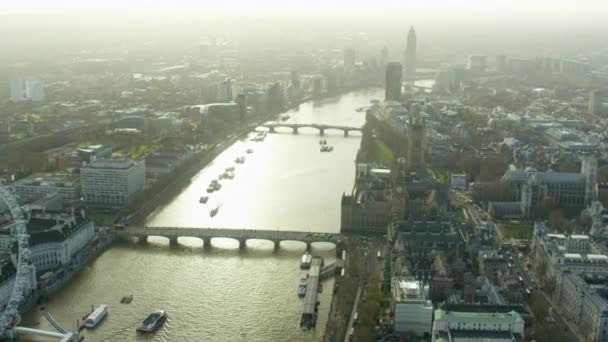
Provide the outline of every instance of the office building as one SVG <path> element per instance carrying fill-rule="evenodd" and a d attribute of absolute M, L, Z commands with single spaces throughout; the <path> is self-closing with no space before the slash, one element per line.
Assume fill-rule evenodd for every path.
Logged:
<path fill-rule="evenodd" d="M 10 100 L 14 102 L 17 102 L 26 100 L 26 96 L 25 83 L 22 79 L 12 79 L 10 82 Z"/>
<path fill-rule="evenodd" d="M 385 67 L 388 63 L 389 57 L 389 51 L 387 47 L 385 46 L 381 49 L 380 60 L 381 66 Z"/>
<path fill-rule="evenodd" d="M 32 79 L 14 79 L 10 81 L 10 100 L 14 102 L 27 101 L 32 101 L 37 102 L 45 100 L 45 92 L 43 84 L 40 81 Z"/>
<path fill-rule="evenodd" d="M 572 75 L 579 76 L 589 75 L 592 71 L 592 67 L 590 63 L 577 61 L 573 60 L 562 59 L 560 61 L 560 65 L 559 69 L 562 74 Z"/>
<path fill-rule="evenodd" d="M 566 271 L 603 274 L 608 275 L 608 256 L 601 252 L 604 251 L 596 245 L 588 235 L 580 235 L 574 234 L 570 235 L 549 233 L 545 224 L 541 222 L 536 222 L 534 228 L 532 245 L 533 267 L 545 275 L 547 284 L 552 284 L 557 280 L 559 272 Z"/>
<path fill-rule="evenodd" d="M 63 173 L 36 173 L 16 181 L 13 184 L 17 195 L 22 203 L 29 203 L 44 198 L 48 195 L 59 194 L 64 204 L 76 204 L 80 199 L 81 188 L 79 175 L 65 172 Z"/>
<path fill-rule="evenodd" d="M 432 323 L 433 307 L 432 303 L 428 298 L 428 286 L 424 286 L 423 282 L 416 280 L 411 277 L 402 277 L 398 278 L 393 278 L 391 284 L 392 295 L 391 299 L 392 310 L 394 313 L 394 330 L 398 333 L 405 333 L 412 332 L 421 337 L 425 337 L 430 335 L 432 327 Z"/>
<path fill-rule="evenodd" d="M 468 64 L 467 66 L 469 71 L 474 74 L 480 74 L 485 73 L 486 69 L 486 56 L 480 55 L 471 55 L 468 59 Z"/>
<path fill-rule="evenodd" d="M 104 158 L 110 158 L 112 154 L 112 148 L 108 146 L 100 145 L 90 145 L 81 147 L 76 150 L 79 158 L 81 162 L 85 163 L 89 163 L 97 159 Z"/>
<path fill-rule="evenodd" d="M 468 186 L 467 178 L 467 174 L 452 174 L 451 177 L 451 181 L 450 183 L 451 189 L 466 190 Z"/>
<path fill-rule="evenodd" d="M 241 114 L 242 104 L 234 102 L 226 102 L 224 103 L 211 103 L 203 105 L 198 105 L 199 112 L 201 116 L 201 123 L 203 127 L 208 128 L 215 127 L 230 122 L 238 121 L 243 115 Z"/>
<path fill-rule="evenodd" d="M 134 161 L 128 158 L 110 158 L 108 159 L 99 159 L 82 168 L 81 169 L 81 180 L 82 192 L 85 202 L 89 205 L 97 207 L 110 208 L 121 208 L 129 204 L 137 195 L 143 191 L 145 184 L 145 160 Z"/>
<path fill-rule="evenodd" d="M 408 31 L 404 65 L 405 67 L 405 80 L 413 82 L 416 78 L 417 48 L 417 43 L 416 32 L 412 26 Z"/>
<path fill-rule="evenodd" d="M 218 84 L 218 86 L 217 97 L 219 102 L 229 102 L 234 100 L 233 91 L 232 80 L 230 79 L 226 79 Z"/>
<path fill-rule="evenodd" d="M 424 221 L 394 221 L 389 224 L 389 238 L 394 241 L 396 250 L 406 252 L 411 256 L 416 257 L 427 257 L 436 252 L 451 251 L 462 253 L 465 243 L 465 239 L 461 231 L 448 222 Z"/>
<path fill-rule="evenodd" d="M 40 81 L 34 80 L 27 80 L 26 85 L 26 89 L 27 99 L 31 101 L 37 102 L 44 101 L 45 99 L 45 90 L 43 85 Z"/>
<path fill-rule="evenodd" d="M 346 71 L 350 71 L 354 70 L 354 68 L 356 60 L 356 54 L 355 50 L 351 48 L 346 48 L 348 49 L 344 49 L 343 53 L 344 53 L 343 59 L 344 67 Z"/>
<path fill-rule="evenodd" d="M 516 75 L 526 75 L 530 73 L 538 72 L 539 66 L 537 60 L 533 59 L 511 58 L 508 62 L 508 68 L 510 72 Z"/>
<path fill-rule="evenodd" d="M 601 94 L 598 90 L 594 90 L 590 92 L 588 110 L 588 114 L 592 116 L 597 116 L 602 114 L 603 107 Z"/>
<path fill-rule="evenodd" d="M 386 66 L 385 87 L 385 101 L 400 101 L 401 97 L 402 79 L 402 65 L 398 62 L 391 62 Z"/>
<path fill-rule="evenodd" d="M 524 320 L 520 314 L 514 311 L 506 313 L 468 312 L 464 311 L 449 311 L 441 309 L 437 309 L 434 313 L 434 319 L 432 331 L 432 342 L 447 341 L 523 341 L 525 324 Z"/>
<path fill-rule="evenodd" d="M 608 275 L 604 272 L 603 274 L 591 273 L 580 273 L 567 270 L 559 273 L 554 294 L 554 299 L 562 309 L 561 311 L 564 318 L 578 326 L 581 333 L 583 333 L 588 341 L 608 341 Z"/>
<path fill-rule="evenodd" d="M 498 54 L 497 56 L 496 54 L 496 70 L 499 72 L 503 73 L 507 72 L 507 60 L 506 55 L 502 54 Z"/>

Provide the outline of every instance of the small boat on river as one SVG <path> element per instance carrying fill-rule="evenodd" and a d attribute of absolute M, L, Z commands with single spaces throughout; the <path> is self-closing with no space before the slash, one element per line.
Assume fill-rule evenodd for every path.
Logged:
<path fill-rule="evenodd" d="M 108 306 L 104 304 L 102 304 L 88 315 L 86 317 L 83 324 L 85 328 L 92 329 L 94 328 L 107 316 L 108 312 Z"/>

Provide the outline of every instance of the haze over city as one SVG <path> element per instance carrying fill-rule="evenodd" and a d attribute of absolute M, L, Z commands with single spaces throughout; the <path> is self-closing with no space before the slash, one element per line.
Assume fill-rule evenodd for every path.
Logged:
<path fill-rule="evenodd" d="M 608 341 L 608 112 L 608 2 L 601 0 L 373 0 L 224 0 L 96 0 L 27 0 L 0 2 L 0 340 L 13 341 L 247 341 L 426 341 Z"/>

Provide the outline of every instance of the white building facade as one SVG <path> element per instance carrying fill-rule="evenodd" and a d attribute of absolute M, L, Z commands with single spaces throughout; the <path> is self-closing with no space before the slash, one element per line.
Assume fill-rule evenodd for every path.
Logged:
<path fill-rule="evenodd" d="M 569 321 L 573 322 L 579 326 L 581 332 L 585 333 L 590 341 L 608 341 L 608 276 L 605 274 L 580 273 L 568 271 L 564 271 L 559 273 L 556 285 L 556 290 L 554 296 L 555 301 L 561 306 L 561 312 Z"/>
<path fill-rule="evenodd" d="M 31 233 L 31 259 L 35 266 L 37 271 L 42 271 L 54 268 L 69 263 L 72 257 L 94 238 L 94 223 L 87 220 L 79 214 L 69 217 L 70 218 L 49 217 L 56 220 L 57 224 L 51 228 L 43 231 Z"/>
<path fill-rule="evenodd" d="M 396 333 L 405 333 L 412 332 L 421 337 L 430 335 L 432 327 L 432 322 L 433 308 L 432 303 L 428 298 L 428 287 L 425 287 L 422 282 L 409 277 L 403 278 L 394 278 L 392 281 L 392 303 L 394 315 L 394 328 Z"/>
<path fill-rule="evenodd" d="M 461 332 L 466 333 L 470 338 L 466 340 L 479 340 L 483 341 L 483 334 L 488 332 L 502 334 L 505 336 L 511 336 L 513 341 L 519 341 L 514 337 L 518 336 L 523 339 L 525 323 L 522 317 L 518 313 L 513 311 L 506 313 L 487 313 L 446 311 L 442 309 L 436 309 L 435 314 L 432 331 L 432 341 L 452 341 L 453 337 Z"/>
<path fill-rule="evenodd" d="M 102 159 L 94 161 L 89 165 L 81 168 L 81 179 L 82 193 L 87 204 L 92 206 L 108 208 L 121 208 L 129 204 L 135 197 L 138 194 L 144 190 L 146 180 L 145 169 L 145 160 L 134 161 L 127 158 L 115 158 L 113 159 Z"/>

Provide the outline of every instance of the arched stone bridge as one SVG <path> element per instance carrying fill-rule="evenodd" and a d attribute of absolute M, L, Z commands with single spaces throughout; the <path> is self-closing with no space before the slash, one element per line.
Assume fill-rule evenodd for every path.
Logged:
<path fill-rule="evenodd" d="M 339 125 L 317 124 L 312 124 L 290 123 L 265 123 L 257 125 L 257 127 L 261 127 L 268 128 L 269 132 L 273 133 L 276 132 L 276 128 L 291 128 L 294 134 L 298 134 L 300 128 L 313 128 L 318 130 L 320 135 L 324 135 L 326 130 L 340 130 L 344 132 L 344 136 L 348 136 L 350 131 L 362 131 L 362 127 L 344 126 Z"/>
<path fill-rule="evenodd" d="M 121 237 L 135 237 L 141 240 L 145 240 L 150 236 L 158 236 L 168 238 L 171 245 L 176 245 L 178 237 L 194 237 L 203 240 L 205 248 L 211 247 L 211 238 L 229 238 L 239 241 L 239 248 L 245 248 L 247 240 L 252 239 L 260 239 L 274 242 L 274 249 L 279 250 L 281 241 L 299 241 L 306 244 L 306 249 L 309 250 L 313 242 L 326 242 L 333 243 L 336 247 L 336 252 L 341 252 L 343 248 L 342 243 L 342 237 L 340 234 L 324 233 L 312 233 L 292 231 L 270 230 L 238 229 L 210 228 L 192 228 L 170 227 L 144 227 L 128 226 L 122 229 L 116 230 L 117 235 Z"/>

